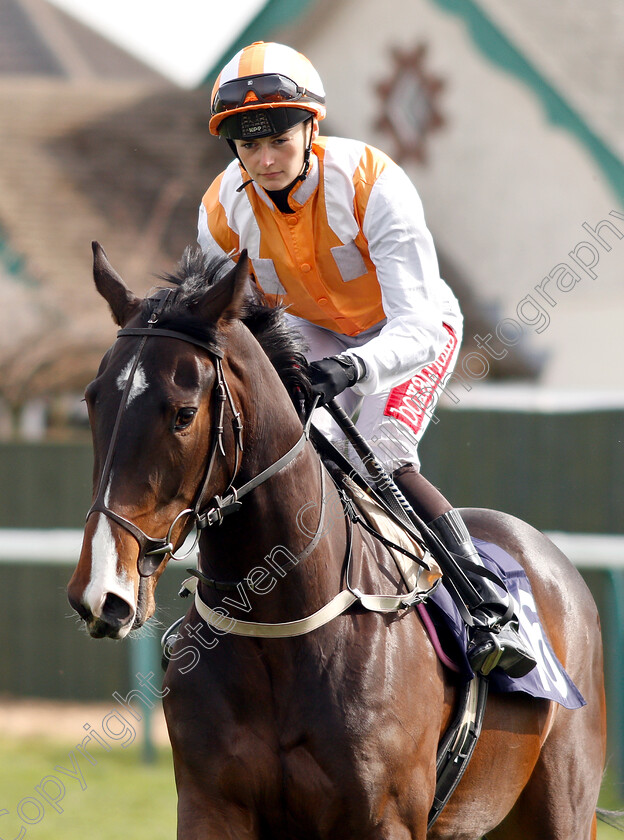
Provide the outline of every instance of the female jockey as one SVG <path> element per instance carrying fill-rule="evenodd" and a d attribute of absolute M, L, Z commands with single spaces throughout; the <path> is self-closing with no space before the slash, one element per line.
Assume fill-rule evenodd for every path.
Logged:
<path fill-rule="evenodd" d="M 228 141 L 236 158 L 208 189 L 200 206 L 198 242 L 206 255 L 233 258 L 247 248 L 255 279 L 270 300 L 286 303 L 289 317 L 309 345 L 309 373 L 314 391 L 324 403 L 337 396 L 349 415 L 357 415 L 357 425 L 412 506 L 454 554 L 483 566 L 460 514 L 419 472 L 418 446 L 438 398 L 455 365 L 462 335 L 462 317 L 456 297 L 440 276 L 435 250 L 418 194 L 404 171 L 383 153 L 358 141 L 319 136 L 318 122 L 326 116 L 324 85 L 305 56 L 282 44 L 256 42 L 237 53 L 222 70 L 212 90 L 210 132 Z M 526 673 L 536 664 L 517 632 L 517 621 L 509 608 L 509 596 L 479 574 L 468 574 L 484 603 L 474 612 L 469 654 L 473 670 L 488 673 L 496 664 L 515 677 Z M 314 423 L 336 442 L 342 438 L 339 430 L 322 410 Z"/>

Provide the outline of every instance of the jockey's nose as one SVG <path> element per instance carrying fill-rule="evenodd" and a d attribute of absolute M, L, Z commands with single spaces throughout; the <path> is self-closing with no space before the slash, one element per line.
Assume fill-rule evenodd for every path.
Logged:
<path fill-rule="evenodd" d="M 275 157 L 274 153 L 272 149 L 269 145 L 261 146 L 260 155 L 260 162 L 263 167 L 268 167 L 273 164 Z"/>

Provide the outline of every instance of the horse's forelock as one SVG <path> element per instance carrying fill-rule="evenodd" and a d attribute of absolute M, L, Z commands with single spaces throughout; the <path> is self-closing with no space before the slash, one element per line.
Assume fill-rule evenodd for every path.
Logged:
<path fill-rule="evenodd" d="M 308 402 L 310 395 L 309 381 L 306 375 L 305 346 L 300 336 L 292 330 L 284 317 L 284 307 L 270 305 L 257 285 L 251 284 L 250 296 L 243 310 L 241 320 L 256 338 L 271 361 L 298 408 L 301 400 Z M 175 273 L 165 275 L 161 278 L 177 287 L 163 311 L 160 322 L 222 345 L 223 341 L 215 324 L 208 324 L 193 316 L 193 304 L 221 281 L 230 263 L 229 258 L 207 258 L 199 248 L 189 246 L 185 250 Z"/>
<path fill-rule="evenodd" d="M 181 331 L 198 338 L 220 344 L 216 324 L 198 316 L 194 309 L 209 291 L 217 286 L 229 261 L 224 258 L 209 258 L 204 255 L 200 248 L 188 246 L 185 250 L 175 272 L 161 275 L 160 279 L 176 287 L 159 312 L 159 326 Z M 159 287 L 156 292 L 144 301 L 143 319 L 147 321 L 154 308 L 154 299 L 161 297 L 163 287 Z"/>
<path fill-rule="evenodd" d="M 188 246 L 185 250 L 175 272 L 163 275 L 162 279 L 178 287 L 178 292 L 175 299 L 172 303 L 186 306 L 197 296 L 206 292 L 209 288 L 214 286 L 224 274 L 224 270 L 229 263 L 229 259 L 217 257 L 209 258 L 197 247 Z"/>

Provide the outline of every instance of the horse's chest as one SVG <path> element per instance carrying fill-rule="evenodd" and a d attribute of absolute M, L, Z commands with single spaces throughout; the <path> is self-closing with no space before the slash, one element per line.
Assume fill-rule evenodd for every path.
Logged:
<path fill-rule="evenodd" d="M 299 744 L 280 751 L 280 777 L 275 779 L 275 791 L 279 798 L 278 812 L 281 824 L 296 830 L 294 836 L 304 839 L 306 825 L 314 838 L 325 835 L 344 822 L 345 803 L 364 803 L 367 798 L 366 789 L 360 766 L 354 751 L 345 739 L 337 735 L 320 740 L 316 732 L 314 742 L 304 739 Z M 368 809 L 364 808 L 362 813 L 367 813 Z"/>

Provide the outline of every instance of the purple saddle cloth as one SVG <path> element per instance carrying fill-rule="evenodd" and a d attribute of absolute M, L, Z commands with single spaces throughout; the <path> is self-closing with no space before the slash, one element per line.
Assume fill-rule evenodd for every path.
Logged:
<path fill-rule="evenodd" d="M 554 701 L 569 709 L 576 709 L 585 705 L 585 700 L 555 655 L 538 616 L 529 580 L 521 566 L 506 552 L 497 545 L 474 538 L 473 542 L 485 566 L 498 576 L 506 586 L 515 603 L 515 612 L 519 619 L 521 635 L 531 649 L 537 661 L 536 667 L 522 678 L 512 678 L 496 667 L 489 676 L 490 692 L 523 692 L 533 697 Z M 427 610 L 447 652 L 459 668 L 460 673 L 467 681 L 474 675 L 467 658 L 467 628 L 451 597 L 443 586 L 439 586 L 427 601 Z M 449 643 L 453 649 L 448 649 Z"/>

